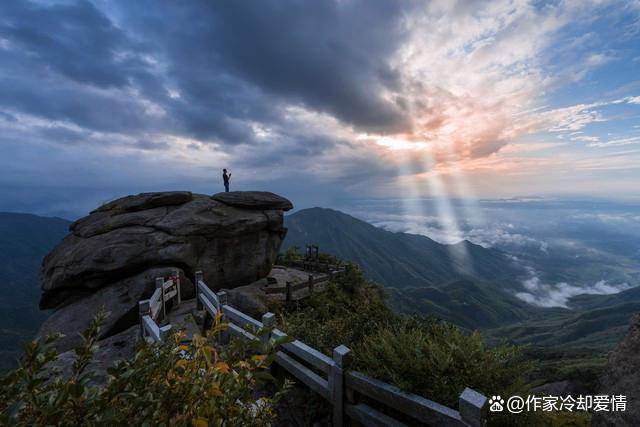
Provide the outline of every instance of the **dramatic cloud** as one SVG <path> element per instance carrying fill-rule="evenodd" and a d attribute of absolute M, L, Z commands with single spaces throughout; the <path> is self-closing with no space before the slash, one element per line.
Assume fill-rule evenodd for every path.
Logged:
<path fill-rule="evenodd" d="M 493 2 L 358 0 L 311 2 L 288 0 L 269 2 L 36 1 L 0 2 L 0 133 L 14 159 L 32 159 L 20 164 L 1 159 L 0 167 L 14 175 L 3 174 L 0 186 L 13 194 L 43 182 L 30 172 L 35 159 L 41 174 L 54 178 L 47 183 L 61 198 L 72 176 L 109 198 L 124 189 L 118 186 L 103 188 L 102 182 L 133 182 L 128 192 L 167 184 L 203 190 L 223 165 L 237 170 L 235 185 L 277 189 L 293 196 L 307 197 L 311 185 L 326 199 L 361 193 L 384 197 L 410 185 L 414 194 L 481 188 L 486 193 L 503 190 L 482 177 L 489 172 L 510 175 L 562 169 L 576 157 L 572 151 L 551 157 L 550 150 L 564 150 L 548 138 L 562 138 L 585 150 L 600 151 L 634 143 L 637 136 L 624 131 L 594 133 L 593 126 L 609 124 L 616 117 L 628 118 L 638 103 L 637 87 L 599 89 L 603 99 L 579 99 L 553 94 L 565 87 L 586 83 L 599 70 L 620 64 L 637 39 L 637 9 L 610 1 L 562 2 L 497 1 Z M 116 163 L 130 165 L 118 179 L 107 179 Z M 600 164 L 620 169 L 620 161 L 600 156 Z M 619 30 L 619 37 L 603 36 L 605 26 Z M 63 170 L 53 161 L 64 158 L 70 170 Z M 467 175 L 480 177 L 472 186 L 463 182 Z M 595 170 L 584 158 L 584 170 Z"/>

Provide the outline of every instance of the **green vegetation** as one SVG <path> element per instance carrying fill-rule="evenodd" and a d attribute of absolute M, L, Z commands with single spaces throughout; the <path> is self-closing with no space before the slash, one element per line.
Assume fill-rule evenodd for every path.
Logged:
<path fill-rule="evenodd" d="M 529 394 L 530 376 L 535 367 L 520 348 L 502 343 L 489 345 L 480 332 L 467 333 L 452 324 L 433 318 L 396 314 L 385 304 L 385 294 L 381 288 L 365 280 L 359 267 L 347 263 L 346 274 L 330 284 L 325 292 L 319 293 L 280 312 L 280 326 L 291 335 L 329 355 L 337 345 L 344 344 L 353 349 L 353 368 L 372 377 L 395 385 L 404 390 L 415 393 L 451 407 L 457 407 L 459 395 L 467 386 L 489 396 L 497 394 L 504 396 Z M 492 426 L 588 426 L 589 414 L 542 413 L 516 414 L 494 414 L 489 421 Z M 314 420 L 328 411 L 322 400 L 308 392 L 303 400 L 308 421 Z"/>
<path fill-rule="evenodd" d="M 525 377 L 531 367 L 523 361 L 518 349 L 507 345 L 492 347 L 487 346 L 481 334 L 476 332 L 468 336 L 455 326 L 439 321 L 426 322 L 415 319 L 406 319 L 400 318 L 380 328 L 355 346 L 356 367 L 373 377 L 396 385 L 402 388 L 451 406 L 456 406 L 459 395 L 466 386 L 487 394 L 511 395 L 523 390 Z"/>
<path fill-rule="evenodd" d="M 459 280 L 440 287 L 431 286 L 408 288 L 387 288 L 393 308 L 399 312 L 414 314 L 428 315 L 442 319 L 469 330 L 491 328 L 522 321 L 541 310 L 528 304 L 521 300 L 489 283 L 478 284 L 470 280 Z"/>
<path fill-rule="evenodd" d="M 98 316 L 83 334 L 84 343 L 75 349 L 76 358 L 69 375 L 62 375 L 50 366 L 58 356 L 51 346 L 55 339 L 49 338 L 43 342 L 34 341 L 26 345 L 24 356 L 19 367 L 4 377 L 0 383 L 0 425 L 25 426 L 53 425 L 58 426 L 92 425 L 101 426 L 126 425 L 229 426 L 269 426 L 275 417 L 274 405 L 281 395 L 277 392 L 272 398 L 256 397 L 256 388 L 272 379 L 268 370 L 273 358 L 273 350 L 233 345 L 220 349 L 214 343 L 214 339 L 227 326 L 217 321 L 206 336 L 195 336 L 189 344 L 182 344 L 180 333 L 175 334 L 163 346 L 156 347 L 141 343 L 133 360 L 122 362 L 109 369 L 109 379 L 105 385 L 95 385 L 91 372 L 87 368 L 94 354 L 102 317 Z"/>
<path fill-rule="evenodd" d="M 352 348 L 355 368 L 373 377 L 450 406 L 456 407 L 458 397 L 465 387 L 471 387 L 486 394 L 511 393 L 522 389 L 526 375 L 530 370 L 530 365 L 523 361 L 520 352 L 515 348 L 504 344 L 493 347 L 486 345 L 480 333 L 466 334 L 453 325 L 432 319 L 395 314 L 386 306 L 382 290 L 366 281 L 358 267 L 349 264 L 345 275 L 329 286 L 326 292 L 317 294 L 282 313 L 282 327 L 291 335 L 328 354 L 338 345 L 344 344 Z"/>

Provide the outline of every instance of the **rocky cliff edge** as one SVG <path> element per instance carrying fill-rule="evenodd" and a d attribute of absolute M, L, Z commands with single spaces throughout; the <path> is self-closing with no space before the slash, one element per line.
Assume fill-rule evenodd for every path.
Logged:
<path fill-rule="evenodd" d="M 51 332 L 61 332 L 66 335 L 58 344 L 58 349 L 64 351 L 78 345 L 78 335 L 101 306 L 109 313 L 101 338 L 106 338 L 123 331 L 137 323 L 138 301 L 149 297 L 154 289 L 154 278 L 171 275 L 176 269 L 182 277 L 183 298 L 193 296 L 193 285 L 190 280 L 197 270 L 202 270 L 207 284 L 215 289 L 243 286 L 266 276 L 270 271 L 286 232 L 283 226 L 283 212 L 292 208 L 291 202 L 276 194 L 265 192 L 239 192 L 221 193 L 211 196 L 181 191 L 146 193 L 124 197 L 104 205 L 70 225 L 70 233 L 43 261 L 41 272 L 42 295 L 40 308 L 56 310 L 40 329 L 41 336 Z"/>

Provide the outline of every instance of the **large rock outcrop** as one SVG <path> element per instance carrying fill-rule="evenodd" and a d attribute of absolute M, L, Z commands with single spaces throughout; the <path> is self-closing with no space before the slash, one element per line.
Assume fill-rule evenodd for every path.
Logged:
<path fill-rule="evenodd" d="M 606 395 L 627 396 L 626 411 L 612 412 L 595 412 L 592 421 L 592 426 L 640 426 L 640 314 L 636 314 L 631 321 L 630 327 L 625 337 L 609 355 L 606 369 L 601 379 L 601 388 L 598 394 Z"/>
<path fill-rule="evenodd" d="M 272 193 L 262 192 L 239 192 L 223 193 L 211 196 L 181 192 L 160 192 L 127 196 L 104 205 L 70 225 L 71 233 L 44 259 L 41 272 L 42 289 L 41 308 L 57 310 L 41 328 L 41 335 L 50 332 L 62 332 L 67 336 L 58 345 L 61 350 L 69 349 L 78 343 L 77 332 L 83 329 L 98 308 L 103 307 L 110 315 L 104 327 L 103 338 L 122 332 L 137 322 L 137 303 L 151 294 L 154 288 L 154 277 L 166 276 L 177 269 L 183 278 L 185 298 L 193 294 L 193 286 L 190 280 L 197 270 L 203 270 L 206 283 L 214 289 L 233 288 L 245 285 L 266 276 L 271 269 L 286 231 L 283 225 L 283 211 L 293 208 L 288 200 Z"/>

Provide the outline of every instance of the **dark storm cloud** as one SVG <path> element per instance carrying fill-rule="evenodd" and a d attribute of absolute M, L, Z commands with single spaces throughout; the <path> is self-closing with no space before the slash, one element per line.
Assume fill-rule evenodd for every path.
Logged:
<path fill-rule="evenodd" d="M 17 48 L 25 54 L 25 59 L 35 65 L 39 63 L 51 70 L 78 82 L 103 87 L 121 87 L 127 85 L 127 70 L 138 65 L 136 59 L 118 59 L 118 54 L 123 54 L 128 42 L 120 30 L 115 27 L 108 18 L 89 2 L 83 1 L 71 4 L 63 4 L 44 6 L 34 4 L 27 1 L 16 1 L 0 3 L 0 34 Z"/>
<path fill-rule="evenodd" d="M 332 179 L 353 182 L 366 171 L 371 174 L 385 173 L 385 166 L 351 148 L 343 135 L 337 135 L 334 120 L 353 127 L 359 132 L 383 133 L 411 127 L 401 96 L 402 82 L 389 62 L 406 36 L 402 19 L 411 3 L 390 1 L 341 1 L 311 2 L 286 0 L 270 2 L 152 1 L 92 2 L 83 0 L 54 2 L 18 1 L 0 2 L 0 139 L 16 160 L 6 163 L 1 181 L 4 189 L 39 187 L 44 173 L 57 177 L 47 183 L 59 190 L 65 200 L 75 197 L 69 191 L 76 179 L 104 194 L 119 185 L 112 195 L 125 191 L 150 191 L 170 178 L 157 171 L 158 158 L 182 147 L 194 150 L 209 142 L 215 150 L 202 150 L 204 155 L 221 152 L 231 168 L 244 168 L 248 186 L 287 185 L 297 188 L 315 183 L 329 186 Z M 342 150 L 356 157 L 352 161 L 334 158 Z M 292 171 L 302 178 L 294 184 L 285 176 Z M 174 136 L 199 140 L 175 143 Z M 210 182 L 195 183 L 204 189 Z"/>
<path fill-rule="evenodd" d="M 311 159 L 317 159 L 322 153 L 335 147 L 340 144 L 346 144 L 346 141 L 341 141 L 322 135 L 309 135 L 298 134 L 294 135 L 287 135 L 284 139 L 280 139 L 277 144 L 271 144 L 261 147 L 260 152 L 253 150 L 239 160 L 238 164 L 245 168 L 250 169 L 260 167 L 289 167 L 296 164 L 300 165 L 304 164 Z"/>
<path fill-rule="evenodd" d="M 78 87 L 61 82 L 57 84 L 50 81 L 31 80 L 23 76 L 13 77 L 0 76 L 0 104 L 21 112 L 56 121 L 67 121 L 88 129 L 110 132 L 134 132 L 146 127 L 149 123 L 146 119 L 144 110 L 139 103 L 129 98 L 93 90 L 83 87 Z"/>
<path fill-rule="evenodd" d="M 135 55 L 134 46 L 112 22 L 89 2 L 80 2 L 67 5 L 36 5 L 29 2 L 2 2 L 0 6 L 0 38 L 5 48 L 0 50 L 0 104 L 9 110 L 55 121 L 66 121 L 87 129 L 109 132 L 135 132 L 149 127 L 150 121 L 143 105 L 133 96 L 125 92 L 136 77 L 141 81 L 143 76 L 152 79 L 145 64 Z"/>
<path fill-rule="evenodd" d="M 0 104 L 11 109 L 53 120 L 65 120 L 93 130 L 134 133 L 154 129 L 230 144 L 251 142 L 254 137 L 250 122 L 281 123 L 284 105 L 299 105 L 311 110 L 327 113 L 362 130 L 381 132 L 410 126 L 402 108 L 378 95 L 382 89 L 394 94 L 399 84 L 397 75 L 386 62 L 403 39 L 400 3 L 390 1 L 368 2 L 306 2 L 287 0 L 257 4 L 250 2 L 130 2 L 110 5 L 109 13 L 86 1 L 45 5 L 28 2 L 5 2 L 0 5 L 0 36 L 8 47 L 0 50 L 4 72 L 0 72 Z M 157 122 L 147 115 L 139 97 L 154 103 L 167 113 L 168 118 Z M 180 96 L 169 96 L 173 90 Z"/>
<path fill-rule="evenodd" d="M 403 125 L 405 120 L 393 104 L 380 98 L 378 89 L 383 87 L 392 91 L 397 85 L 397 77 L 384 61 L 392 53 L 404 36 L 399 20 L 402 11 L 398 2 L 314 2 L 285 1 L 264 3 L 259 9 L 249 2 L 227 2 L 213 3 L 216 36 L 212 41 L 220 54 L 233 70 L 261 88 L 298 101 L 314 109 L 325 111 L 344 121 L 366 129 L 385 130 Z"/>
<path fill-rule="evenodd" d="M 345 122 L 368 131 L 388 131 L 408 126 L 408 119 L 397 105 L 379 97 L 380 89 L 396 90 L 399 84 L 397 74 L 385 62 L 405 36 L 400 25 L 401 10 L 396 2 L 343 3 L 282 1 L 257 4 L 238 2 L 165 3 L 161 6 L 137 2 L 129 6 L 122 19 L 126 27 L 143 36 L 167 64 L 167 78 L 182 97 L 168 104 L 172 114 L 179 119 L 186 133 L 201 139 L 215 138 L 228 143 L 246 142 L 251 139 L 251 132 L 245 121 L 280 122 L 282 105 L 301 105 L 311 110 L 326 112 Z"/>

